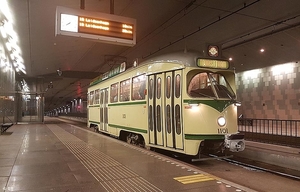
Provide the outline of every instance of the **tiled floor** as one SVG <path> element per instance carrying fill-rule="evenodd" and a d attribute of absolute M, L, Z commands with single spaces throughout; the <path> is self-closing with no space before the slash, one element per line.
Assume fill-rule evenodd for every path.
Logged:
<path fill-rule="evenodd" d="M 24 124 L 22 125 L 14 125 L 7 131 L 14 133 L 0 136 L 0 191 L 42 192 L 47 191 L 55 192 L 118 191 L 207 191 L 239 191 L 239 187 L 244 188 L 237 185 L 230 188 L 226 188 L 224 183 L 206 173 L 203 173 L 199 170 L 195 170 L 166 157 L 158 155 L 150 151 L 131 146 L 112 138 L 90 132 L 68 124 Z M 200 181 L 187 185 L 182 183 L 182 180 L 194 178 L 204 178 L 201 183 Z"/>

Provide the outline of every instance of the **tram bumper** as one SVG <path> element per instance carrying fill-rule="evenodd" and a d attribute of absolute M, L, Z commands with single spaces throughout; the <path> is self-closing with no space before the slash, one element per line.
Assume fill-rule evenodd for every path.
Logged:
<path fill-rule="evenodd" d="M 232 152 L 239 152 L 244 150 L 245 149 L 245 145 L 244 136 L 245 135 L 237 133 L 235 134 L 229 134 L 225 135 L 225 148 L 229 149 Z"/>

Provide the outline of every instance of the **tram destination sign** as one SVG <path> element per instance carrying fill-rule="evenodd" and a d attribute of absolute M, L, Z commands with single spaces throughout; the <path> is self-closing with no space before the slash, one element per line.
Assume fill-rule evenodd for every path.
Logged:
<path fill-rule="evenodd" d="M 109 14 L 97 12 L 93 12 L 82 10 L 74 9 L 58 6 L 56 10 L 56 26 L 55 35 L 62 35 L 78 37 L 82 38 L 86 38 L 99 41 L 105 43 L 116 44 L 120 45 L 133 46 L 136 44 L 136 19 L 125 17 Z"/>
<path fill-rule="evenodd" d="M 228 61 L 220 60 L 204 59 L 197 59 L 197 65 L 200 67 L 208 68 L 223 69 L 228 69 L 229 67 L 229 63 Z"/>

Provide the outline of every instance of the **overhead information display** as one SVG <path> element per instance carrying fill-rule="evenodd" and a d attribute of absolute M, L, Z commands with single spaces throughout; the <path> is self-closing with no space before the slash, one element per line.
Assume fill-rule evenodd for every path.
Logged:
<path fill-rule="evenodd" d="M 136 21 L 135 19 L 108 14 L 95 12 L 91 12 L 83 10 L 79 10 L 68 8 L 58 6 L 56 12 L 56 35 L 64 35 L 91 39 L 106 43 L 123 45 L 130 46 L 134 46 L 136 43 Z"/>

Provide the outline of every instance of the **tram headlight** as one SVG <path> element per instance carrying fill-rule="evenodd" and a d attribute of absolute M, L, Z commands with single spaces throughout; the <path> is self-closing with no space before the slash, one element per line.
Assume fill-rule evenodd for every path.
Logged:
<path fill-rule="evenodd" d="M 223 117 L 219 117 L 217 121 L 219 126 L 223 127 L 226 123 L 226 119 Z"/>
<path fill-rule="evenodd" d="M 234 103 L 235 106 L 240 107 L 241 106 L 241 102 L 238 102 Z"/>

